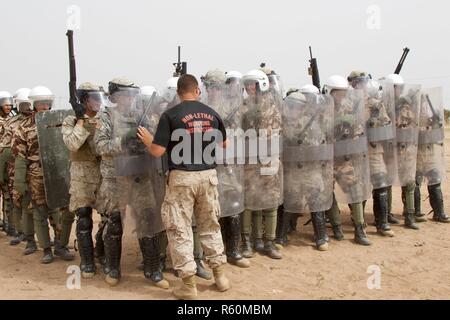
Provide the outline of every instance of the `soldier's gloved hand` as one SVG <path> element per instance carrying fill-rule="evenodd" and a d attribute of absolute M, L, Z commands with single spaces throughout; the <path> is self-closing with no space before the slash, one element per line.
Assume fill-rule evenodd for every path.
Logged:
<path fill-rule="evenodd" d="M 0 183 L 2 184 L 6 182 L 7 173 L 6 171 L 7 163 L 10 159 L 12 157 L 12 153 L 11 148 L 4 148 L 0 154 Z"/>
<path fill-rule="evenodd" d="M 14 189 L 21 194 L 25 194 L 27 186 L 26 181 L 26 177 L 27 163 L 25 159 L 19 156 L 15 158 L 15 162 L 14 185 Z"/>
<path fill-rule="evenodd" d="M 79 119 L 83 119 L 84 117 L 85 111 L 85 107 L 81 104 L 77 102 L 73 101 L 70 102 L 73 110 L 74 110 L 76 118 Z"/>

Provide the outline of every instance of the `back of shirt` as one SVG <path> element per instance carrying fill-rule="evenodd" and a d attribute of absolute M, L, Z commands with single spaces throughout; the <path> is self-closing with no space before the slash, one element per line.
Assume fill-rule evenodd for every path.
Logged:
<path fill-rule="evenodd" d="M 195 101 L 184 101 L 178 105 L 164 112 L 160 119 L 153 143 L 166 148 L 169 159 L 169 170 L 200 171 L 212 169 L 216 168 L 214 150 L 217 143 L 220 143 L 226 140 L 226 131 L 222 120 L 216 111 L 201 102 Z"/>

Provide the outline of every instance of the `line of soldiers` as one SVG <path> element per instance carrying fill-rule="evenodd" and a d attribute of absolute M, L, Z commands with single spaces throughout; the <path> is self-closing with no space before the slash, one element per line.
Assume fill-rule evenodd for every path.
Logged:
<path fill-rule="evenodd" d="M 321 92 L 312 85 L 290 90 L 285 98 L 280 75 L 264 66 L 244 75 L 234 71 L 210 70 L 202 78 L 202 101 L 216 110 L 223 118 L 232 147 L 216 153 L 221 211 L 220 221 L 228 262 L 242 268 L 248 268 L 255 251 L 274 259 L 282 259 L 280 248 L 288 243 L 288 232 L 295 230 L 298 214 L 309 212 L 314 231 L 314 240 L 318 250 L 328 250 L 327 222 L 331 223 L 334 239 L 344 239 L 338 203 L 347 204 L 351 211 L 356 244 L 371 245 L 366 233 L 365 204 L 372 192 L 376 230 L 382 236 L 394 237 L 390 224 L 400 223 L 391 212 L 392 185 L 401 185 L 406 227 L 418 229 L 416 222 L 427 220 L 420 208 L 420 184 L 426 179 L 435 222 L 450 222 L 444 211 L 441 184 L 445 178 L 443 105 L 441 88 L 421 90 L 420 86 L 406 84 L 399 75 L 391 75 L 377 82 L 364 72 L 352 72 L 348 78 L 331 76 Z M 37 251 L 34 233 L 43 252 L 42 263 L 53 262 L 53 254 L 67 260 L 75 259 L 68 247 L 73 221 L 76 216 L 76 234 L 82 277 L 91 279 L 96 273 L 95 257 L 102 266 L 106 282 L 113 287 L 120 282 L 124 215 L 131 215 L 141 251 L 143 275 L 158 287 L 166 289 L 170 286 L 162 272 L 170 267 L 167 254 L 167 239 L 160 214 L 167 174 L 167 158 L 157 159 L 149 155 L 137 136 L 137 128 L 142 125 L 154 134 L 161 114 L 178 103 L 176 77 L 169 80 L 161 96 L 154 87 L 140 87 L 128 79 L 116 78 L 109 82 L 107 95 L 101 86 L 91 83 L 82 83 L 76 92 L 80 102 L 72 102 L 73 110 L 50 110 L 55 98 L 48 88 L 21 89 L 14 96 L 0 91 L 0 182 L 2 187 L 3 213 L 2 227 L 15 246 L 26 240 L 25 255 Z M 212 276 L 202 263 L 202 251 L 193 221 L 194 249 L 198 276 L 209 280 Z M 94 209 L 101 217 L 97 234 L 92 234 Z M 50 237 L 49 222 L 54 232 L 54 251 Z M 252 146 L 257 145 L 257 152 L 250 152 Z"/>

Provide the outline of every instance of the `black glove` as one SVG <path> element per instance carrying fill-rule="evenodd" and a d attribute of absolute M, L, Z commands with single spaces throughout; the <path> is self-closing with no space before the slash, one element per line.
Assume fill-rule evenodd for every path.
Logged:
<path fill-rule="evenodd" d="M 85 107 L 81 104 L 77 102 L 72 101 L 70 102 L 75 113 L 75 115 L 77 119 L 84 119 L 85 109 Z"/>

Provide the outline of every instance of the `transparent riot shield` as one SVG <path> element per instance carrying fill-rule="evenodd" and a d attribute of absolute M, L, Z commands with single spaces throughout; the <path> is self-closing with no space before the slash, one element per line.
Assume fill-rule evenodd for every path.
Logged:
<path fill-rule="evenodd" d="M 70 199 L 69 195 L 70 179 L 70 155 L 69 151 L 63 142 L 63 138 L 61 132 L 62 123 L 66 117 L 73 114 L 73 110 L 53 110 L 49 111 L 38 112 L 35 116 L 41 161 L 44 177 L 44 184 L 47 204 L 49 208 L 53 209 L 67 207 Z"/>
<path fill-rule="evenodd" d="M 251 91 L 244 100 L 242 122 L 242 128 L 244 132 L 245 150 L 245 163 L 244 167 L 245 187 L 245 208 L 251 210 L 276 209 L 283 201 L 283 171 L 281 158 L 281 106 L 278 101 L 270 91 L 261 92 L 257 89 L 256 93 Z"/>
<path fill-rule="evenodd" d="M 418 131 L 419 121 L 421 91 L 419 85 L 405 85 L 403 86 L 395 86 L 395 101 L 396 123 L 397 158 L 398 164 L 398 181 L 401 186 L 406 186 L 415 183 L 417 158 L 418 141 L 419 129 Z"/>
<path fill-rule="evenodd" d="M 209 84 L 202 88 L 202 101 L 215 110 L 219 114 L 223 121 L 227 130 L 227 138 L 229 142 L 228 148 L 224 150 L 217 145 L 215 153 L 217 166 L 219 199 L 221 207 L 221 217 L 227 217 L 242 213 L 245 209 L 244 204 L 244 168 L 242 158 L 242 145 L 241 140 L 242 136 L 241 121 L 242 93 L 242 87 L 240 82 L 219 84 Z"/>
<path fill-rule="evenodd" d="M 370 177 L 373 189 L 378 189 L 388 187 L 393 185 L 397 176 L 397 154 L 395 138 L 396 137 L 395 116 L 395 107 L 394 88 L 392 83 L 387 82 L 379 83 L 370 79 L 365 88 L 365 106 L 368 117 L 366 124 L 368 141 L 369 142 L 368 151 L 370 171 Z"/>
<path fill-rule="evenodd" d="M 325 211 L 331 208 L 333 200 L 333 110 L 333 101 L 330 96 L 311 94 L 304 95 L 297 92 L 291 94 L 285 99 L 283 109 L 283 154 L 284 184 L 284 208 L 286 212 L 294 213 L 315 212 Z"/>
<path fill-rule="evenodd" d="M 352 204 L 362 202 L 366 200 L 370 197 L 371 189 L 369 165 L 368 152 L 368 144 L 366 132 L 366 128 L 364 108 L 364 92 L 361 90 L 348 89 L 345 96 L 333 96 L 334 100 L 334 136 L 335 140 L 334 149 L 334 171 L 336 200 L 340 203 Z"/>
<path fill-rule="evenodd" d="M 433 185 L 442 183 L 445 179 L 445 164 L 444 143 L 445 139 L 444 135 L 445 129 L 443 98 L 442 87 L 426 89 L 422 90 L 419 124 L 419 142 L 417 160 L 417 177 L 426 179 L 428 185 Z"/>
<path fill-rule="evenodd" d="M 121 208 L 129 207 L 135 224 L 135 228 L 138 238 L 152 237 L 164 230 L 164 226 L 161 217 L 161 208 L 165 192 L 165 179 L 168 166 L 166 157 L 160 158 L 155 158 L 149 154 L 142 142 L 136 137 L 136 130 L 138 126 L 146 127 L 151 133 L 155 133 L 160 117 L 158 105 L 154 103 L 156 95 L 150 96 L 137 96 L 133 104 L 114 108 L 112 116 L 112 137 L 121 141 L 122 145 L 121 152 L 114 156 L 116 173 L 118 198 Z"/>

